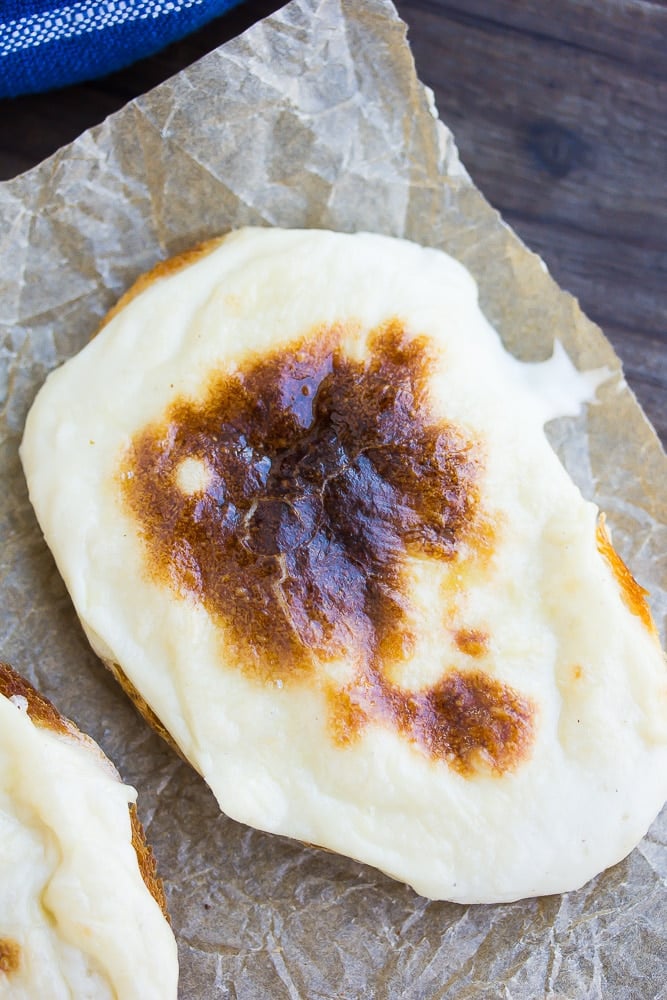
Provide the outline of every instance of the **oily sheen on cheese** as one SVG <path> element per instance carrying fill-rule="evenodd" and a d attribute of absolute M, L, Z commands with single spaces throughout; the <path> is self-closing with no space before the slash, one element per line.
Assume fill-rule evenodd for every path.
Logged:
<path fill-rule="evenodd" d="M 80 1000 L 165 1000 L 176 997 L 178 973 L 176 943 L 163 910 L 164 896 L 134 810 L 135 791 L 121 782 L 113 766 L 93 741 L 82 734 L 8 666 L 0 663 L 0 996 L 18 1000 L 76 998 Z"/>
<path fill-rule="evenodd" d="M 583 500 L 544 438 L 545 398 L 531 389 L 530 367 L 511 360 L 478 308 L 475 283 L 463 267 L 441 252 L 371 234 L 246 229 L 159 268 L 133 288 L 85 350 L 49 376 L 29 415 L 21 452 L 33 506 L 91 642 L 141 707 L 207 780 L 225 813 L 252 826 L 321 845 L 374 865 L 431 898 L 489 902 L 569 890 L 626 855 L 646 831 L 667 796 L 667 673 L 643 592 L 616 556 L 595 505 Z M 591 394 L 591 386 L 558 354 L 561 413 Z"/>

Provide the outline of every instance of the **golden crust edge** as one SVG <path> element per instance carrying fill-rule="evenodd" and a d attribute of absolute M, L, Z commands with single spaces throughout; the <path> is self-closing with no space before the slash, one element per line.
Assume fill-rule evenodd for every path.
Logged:
<path fill-rule="evenodd" d="M 120 686 L 124 693 L 130 700 L 138 712 L 148 724 L 186 763 L 190 764 L 178 745 L 157 715 L 146 701 L 118 663 L 109 659 L 101 658 L 104 665 L 109 671 Z"/>
<path fill-rule="evenodd" d="M 176 742 L 163 725 L 158 717 L 138 691 L 119 665 L 113 661 L 102 658 L 102 662 L 112 674 L 145 722 L 167 743 L 188 766 L 194 767 L 191 761 L 187 759 Z M 339 853 L 324 846 L 293 838 L 288 838 L 306 847 L 332 854 Z"/>
<path fill-rule="evenodd" d="M 597 550 L 607 564 L 614 578 L 624 605 L 631 614 L 639 618 L 650 635 L 659 643 L 658 632 L 648 601 L 649 591 L 639 584 L 613 545 L 606 527 L 606 515 L 601 511 L 598 516 L 596 527 L 596 542 Z"/>
<path fill-rule="evenodd" d="M 15 695 L 26 699 L 29 718 L 35 727 L 47 729 L 73 740 L 93 754 L 100 765 L 120 782 L 121 778 L 115 766 L 92 737 L 83 732 L 69 719 L 62 715 L 48 699 L 6 662 L 0 660 L 0 695 L 8 699 Z M 151 848 L 147 841 L 134 804 L 129 804 L 132 843 L 137 859 L 139 870 L 145 885 L 159 906 L 165 918 L 170 922 L 164 886 L 157 872 L 157 864 Z"/>
<path fill-rule="evenodd" d="M 157 263 L 149 270 L 140 275 L 107 313 L 103 319 L 95 335 L 99 332 L 134 299 L 159 279 L 170 276 L 182 270 L 213 252 L 231 234 L 227 233 L 201 242 L 191 248 Z"/>

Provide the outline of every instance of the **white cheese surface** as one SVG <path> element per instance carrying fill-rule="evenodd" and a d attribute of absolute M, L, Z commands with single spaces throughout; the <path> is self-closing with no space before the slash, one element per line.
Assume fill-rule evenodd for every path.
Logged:
<path fill-rule="evenodd" d="M 0 974 L 0 997 L 15 1000 L 71 1000 L 165 1000 L 176 997 L 178 973 L 176 945 L 169 925 L 143 881 L 133 846 L 128 805 L 137 798 L 134 789 L 123 784 L 100 752 L 70 737 L 34 725 L 19 700 L 0 697 L 0 939 L 18 948 L 16 968 Z"/>
<path fill-rule="evenodd" d="M 84 627 L 100 656 L 120 666 L 209 785 L 226 814 L 256 827 L 322 845 L 378 867 L 429 897 L 469 902 L 506 900 L 573 889 L 630 852 L 667 797 L 667 669 L 654 634 L 628 607 L 611 568 L 596 547 L 596 507 L 583 499 L 545 440 L 543 420 L 575 409 L 594 394 L 595 378 L 578 374 L 560 351 L 547 366 L 523 366 L 510 357 L 479 309 L 474 281 L 462 266 L 439 251 L 376 235 L 251 229 L 236 232 L 190 267 L 155 281 L 116 315 L 79 355 L 49 376 L 29 415 L 21 453 L 33 505 Z M 341 325 L 343 350 L 352 358 L 365 357 L 368 333 L 393 318 L 438 348 L 428 385 L 433 412 L 479 443 L 484 455 L 481 502 L 498 527 L 491 558 L 484 574 L 423 559 L 409 560 L 411 620 L 418 625 L 412 655 L 397 668 L 396 682 L 417 692 L 452 671 L 481 670 L 534 705 L 534 737 L 524 758 L 501 774 L 483 768 L 467 774 L 430 755 L 390 725 L 376 719 L 344 747 L 331 738 L 326 698 L 316 679 L 297 684 L 286 675 L 264 683 L 233 666 L 224 631 L 196 599 L 184 597 L 149 573 L 140 529 L 123 500 L 118 473 L 131 441 L 146 425 L 161 421 L 174 396 L 199 400 L 213 371 L 233 371 L 252 356 L 296 342 L 311 330 Z M 451 639 L 456 629 L 483 630 L 490 640 L 482 656 L 470 657 Z M 207 489 L 207 471 L 195 464 L 182 469 L 180 484 L 185 492 Z M 325 669 L 345 679 L 353 667 L 344 660 Z"/>

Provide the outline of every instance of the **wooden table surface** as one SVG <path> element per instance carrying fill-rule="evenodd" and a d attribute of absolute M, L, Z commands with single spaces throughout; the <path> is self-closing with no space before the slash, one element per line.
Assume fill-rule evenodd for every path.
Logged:
<path fill-rule="evenodd" d="M 560 284 L 578 296 L 585 311 L 601 325 L 623 360 L 627 377 L 663 441 L 667 443 L 667 5 L 638 0 L 514 0 L 399 0 L 397 6 L 407 25 L 420 78 L 434 90 L 440 115 L 454 132 L 464 163 L 482 191 L 531 248 L 539 252 Z M 272 0 L 251 0 L 194 35 L 121 72 L 60 91 L 0 101 L 0 179 L 7 179 L 30 167 L 114 111 L 282 5 Z"/>

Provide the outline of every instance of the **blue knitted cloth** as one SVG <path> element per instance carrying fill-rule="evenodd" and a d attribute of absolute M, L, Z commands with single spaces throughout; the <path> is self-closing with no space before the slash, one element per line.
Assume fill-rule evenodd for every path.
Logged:
<path fill-rule="evenodd" d="M 153 53 L 235 6 L 241 0 L 79 0 L 0 0 L 0 98 L 56 88 L 112 72 Z"/>

